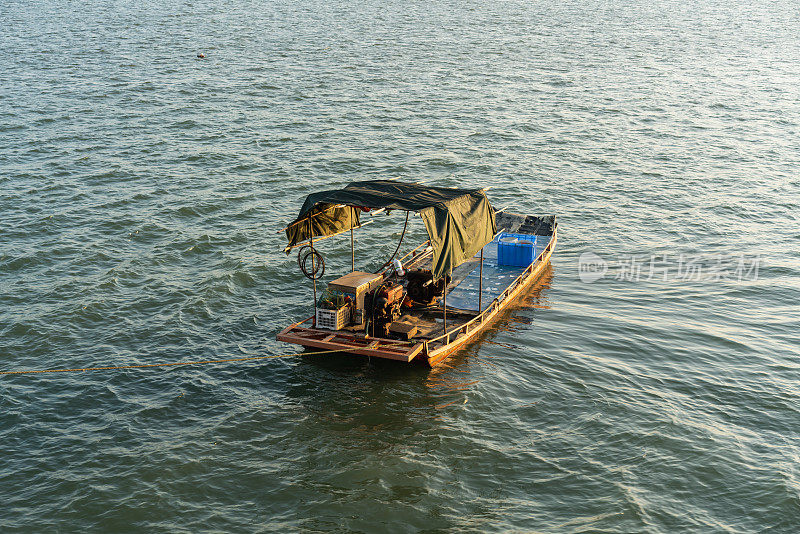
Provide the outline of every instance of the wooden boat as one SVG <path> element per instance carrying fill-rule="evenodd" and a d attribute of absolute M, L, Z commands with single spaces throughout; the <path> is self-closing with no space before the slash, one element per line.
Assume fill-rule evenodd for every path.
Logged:
<path fill-rule="evenodd" d="M 557 224 L 555 216 L 536 217 L 494 210 L 482 190 L 439 188 L 392 181 L 355 182 L 341 190 L 325 191 L 309 195 L 298 218 L 285 229 L 290 242 L 285 251 L 300 248 L 298 259 L 301 269 L 314 283 L 315 314 L 306 319 L 289 325 L 277 334 L 277 340 L 319 350 L 335 350 L 348 353 L 435 366 L 476 338 L 539 279 L 550 259 L 557 241 Z M 324 264 L 313 242 L 349 231 L 353 247 L 353 231 L 367 225 L 359 220 L 362 212 L 369 210 L 397 209 L 406 211 L 406 226 L 410 211 L 421 212 L 430 238 L 400 258 L 392 258 L 376 273 L 356 271 L 354 259 L 351 272 L 330 282 L 323 298 L 318 301 L 316 284 Z"/>

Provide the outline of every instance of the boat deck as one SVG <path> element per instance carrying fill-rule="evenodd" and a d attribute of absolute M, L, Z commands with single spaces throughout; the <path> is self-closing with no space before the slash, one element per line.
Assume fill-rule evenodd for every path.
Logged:
<path fill-rule="evenodd" d="M 448 331 L 472 320 L 479 313 L 480 252 L 471 259 L 454 269 L 451 281 L 446 288 L 447 296 L 447 325 Z M 497 238 L 484 247 L 484 257 L 481 308 L 485 309 L 492 301 L 503 293 L 528 267 L 518 266 L 506 266 L 498 265 L 497 254 Z M 417 327 L 417 333 L 414 337 L 414 341 L 423 341 L 435 338 L 445 333 L 442 306 L 444 301 L 440 298 L 437 305 L 422 309 L 404 309 L 403 314 L 397 321 Z M 431 256 L 427 255 L 407 264 L 407 267 L 419 269 L 431 269 Z M 537 255 L 549 244 L 551 236 L 537 236 L 536 251 Z M 346 326 L 345 331 L 352 333 L 363 332 L 363 326 Z M 404 278 L 397 281 L 405 284 Z"/>
<path fill-rule="evenodd" d="M 479 255 L 474 258 L 477 262 L 477 266 L 474 266 L 475 262 L 468 262 L 472 268 L 461 280 L 456 280 L 448 286 L 447 307 L 465 311 L 479 311 L 479 301 L 482 308 L 500 295 L 512 282 L 526 270 L 528 266 L 504 266 L 498 264 L 497 253 L 498 244 L 496 239 L 484 247 L 484 260 L 482 278 L 482 283 Z M 549 244 L 550 236 L 537 236 L 536 251 L 536 256 Z M 479 300 L 479 294 L 482 288 L 482 296 Z"/>

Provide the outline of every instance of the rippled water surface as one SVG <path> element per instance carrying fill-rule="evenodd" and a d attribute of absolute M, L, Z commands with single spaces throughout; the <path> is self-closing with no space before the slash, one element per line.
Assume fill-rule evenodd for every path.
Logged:
<path fill-rule="evenodd" d="M 435 370 L 343 356 L 303 356 L 238 363 L 61 374 L 0 376 L 0 529 L 4 532 L 109 532 L 288 531 L 797 532 L 800 528 L 800 312 L 800 130 L 800 10 L 791 1 L 417 2 L 208 2 L 8 2 L 0 9 L 0 370 L 47 369 L 279 355 L 298 351 L 274 340 L 281 326 L 308 313 L 310 291 L 278 233 L 309 192 L 359 179 L 401 177 L 443 186 L 488 186 L 495 206 L 560 217 L 559 246 L 542 282 L 481 341 Z M 403 223 L 395 214 L 359 234 L 358 268 L 373 267 L 391 253 Z M 681 255 L 709 271 L 717 258 L 747 260 L 747 276 L 680 277 L 668 270 L 647 274 L 654 253 L 675 269 Z M 331 239 L 322 246 L 331 273 L 348 268 L 348 240 Z M 590 251 L 609 263 L 604 278 L 582 282 L 579 258 Z M 414 242 L 425 232 L 417 221 L 411 231 Z M 631 257 L 644 268 L 631 274 Z"/>

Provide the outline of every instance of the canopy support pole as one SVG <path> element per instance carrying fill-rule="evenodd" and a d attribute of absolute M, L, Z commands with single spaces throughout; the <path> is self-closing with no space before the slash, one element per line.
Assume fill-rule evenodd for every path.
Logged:
<path fill-rule="evenodd" d="M 351 208 L 350 221 L 350 230 L 351 252 L 351 258 L 352 272 L 355 272 L 354 247 L 354 243 L 353 220 L 353 216 L 356 208 Z"/>
<path fill-rule="evenodd" d="M 443 324 L 445 333 L 447 333 L 447 322 L 446 307 L 447 285 L 447 280 L 446 275 L 444 277 L 445 283 L 443 299 Z M 449 344 L 449 336 L 448 334 L 446 343 Z"/>
<path fill-rule="evenodd" d="M 479 301 L 478 312 L 480 313 L 482 310 L 482 272 L 483 268 L 484 250 L 485 249 L 481 248 L 480 257 L 479 281 Z"/>
<path fill-rule="evenodd" d="M 309 215 L 310 235 L 310 243 L 312 264 L 313 296 L 313 326 L 315 329 L 317 325 L 316 312 L 317 294 L 316 281 L 316 272 L 315 257 L 313 245 L 314 234 L 313 227 L 313 223 Z"/>

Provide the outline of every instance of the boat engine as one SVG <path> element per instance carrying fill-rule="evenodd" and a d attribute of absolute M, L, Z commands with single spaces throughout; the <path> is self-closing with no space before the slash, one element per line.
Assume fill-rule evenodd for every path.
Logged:
<path fill-rule="evenodd" d="M 433 303 L 437 297 L 442 296 L 446 286 L 451 280 L 450 276 L 446 275 L 434 282 L 431 270 L 418 269 L 416 270 L 408 270 L 406 274 L 408 282 L 407 286 L 408 296 L 414 301 L 420 304 L 429 305 Z"/>
<path fill-rule="evenodd" d="M 365 326 L 365 332 L 374 336 L 387 338 L 389 335 L 389 325 L 401 316 L 401 306 L 404 296 L 403 286 L 398 283 L 389 282 L 382 285 L 374 291 L 366 294 L 364 304 L 367 323 Z"/>

